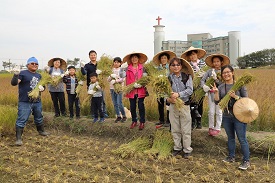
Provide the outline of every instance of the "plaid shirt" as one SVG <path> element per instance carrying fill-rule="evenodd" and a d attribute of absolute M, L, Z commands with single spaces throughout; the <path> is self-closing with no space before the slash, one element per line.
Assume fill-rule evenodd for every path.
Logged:
<path fill-rule="evenodd" d="M 63 81 L 66 85 L 66 90 L 68 94 L 70 94 L 71 88 L 71 78 L 68 74 L 68 76 L 64 76 L 63 79 Z M 76 77 L 75 78 L 75 90 L 77 86 L 78 85 L 78 81 Z"/>

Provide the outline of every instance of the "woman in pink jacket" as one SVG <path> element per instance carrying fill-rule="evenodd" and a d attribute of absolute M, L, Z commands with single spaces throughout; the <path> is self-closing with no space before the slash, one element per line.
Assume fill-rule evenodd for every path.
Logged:
<path fill-rule="evenodd" d="M 145 75 L 147 75 L 142 64 L 146 62 L 147 61 L 147 57 L 145 54 L 141 53 L 133 53 L 126 55 L 123 59 L 123 63 L 121 66 L 120 77 L 122 78 L 126 77 L 126 85 L 128 85 L 135 82 Z M 132 91 L 125 95 L 129 99 L 130 105 L 130 110 L 132 117 L 132 123 L 130 127 L 130 129 L 132 129 L 138 125 L 137 122 L 136 104 L 138 103 L 139 115 L 139 119 L 140 123 L 139 126 L 139 130 L 143 130 L 144 129 L 145 117 L 145 111 L 144 100 L 147 95 L 147 91 L 145 87 L 139 84 L 135 83 L 134 85 L 134 89 Z"/>

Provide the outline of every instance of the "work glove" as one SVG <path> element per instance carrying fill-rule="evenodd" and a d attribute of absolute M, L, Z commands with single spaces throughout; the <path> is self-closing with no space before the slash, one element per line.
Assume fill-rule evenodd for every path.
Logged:
<path fill-rule="evenodd" d="M 79 85 L 83 85 L 83 81 L 81 79 L 78 83 Z"/>
<path fill-rule="evenodd" d="M 59 75 L 63 78 L 65 75 L 66 74 L 63 74 Z"/>
<path fill-rule="evenodd" d="M 98 69 L 97 68 L 96 72 L 98 75 L 102 73 L 102 71 Z"/>
<path fill-rule="evenodd" d="M 50 67 L 49 66 L 45 66 L 44 69 L 48 74 L 50 70 Z"/>
<path fill-rule="evenodd" d="M 111 82 L 109 82 L 113 85 L 116 81 L 115 80 L 111 80 Z"/>
<path fill-rule="evenodd" d="M 69 75 L 69 71 L 68 70 L 64 73 L 67 77 Z"/>
<path fill-rule="evenodd" d="M 111 74 L 111 77 L 115 79 L 119 78 L 118 77 L 118 75 L 116 74 Z"/>
<path fill-rule="evenodd" d="M 90 95 L 94 95 L 95 93 L 95 91 L 93 90 L 88 90 L 88 94 Z"/>
<path fill-rule="evenodd" d="M 40 92 L 42 92 L 46 89 L 41 85 L 39 85 L 38 87 Z"/>
<path fill-rule="evenodd" d="M 212 76 L 214 80 L 217 80 L 217 75 L 214 69 L 212 71 L 211 77 Z"/>
<path fill-rule="evenodd" d="M 20 65 L 16 65 L 12 70 L 13 71 L 15 75 L 19 75 L 20 71 Z"/>
<path fill-rule="evenodd" d="M 96 87 L 99 91 L 101 89 L 100 85 L 96 85 Z"/>
<path fill-rule="evenodd" d="M 84 60 L 80 61 L 80 67 L 84 67 L 85 66 L 85 62 L 83 61 Z"/>
<path fill-rule="evenodd" d="M 122 69 L 126 69 L 128 67 L 128 63 L 126 62 L 122 64 L 121 67 Z"/>
<path fill-rule="evenodd" d="M 203 89 L 205 93 L 206 91 L 206 93 L 210 91 L 210 87 L 206 85 L 203 85 Z"/>
<path fill-rule="evenodd" d="M 137 83 L 135 83 L 134 86 L 134 88 L 141 88 L 143 86 Z"/>

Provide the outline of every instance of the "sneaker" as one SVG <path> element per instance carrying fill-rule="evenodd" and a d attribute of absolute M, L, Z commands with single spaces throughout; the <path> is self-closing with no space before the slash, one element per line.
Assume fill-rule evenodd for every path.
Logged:
<path fill-rule="evenodd" d="M 99 123 L 102 123 L 106 120 L 104 118 L 100 118 Z"/>
<path fill-rule="evenodd" d="M 221 130 L 214 130 L 216 129 L 212 130 L 211 134 L 212 136 L 216 136 L 219 135 L 220 131 Z"/>
<path fill-rule="evenodd" d="M 157 126 L 158 125 L 163 125 L 165 123 L 161 121 L 159 123 L 158 121 L 155 125 Z"/>
<path fill-rule="evenodd" d="M 183 158 L 185 159 L 189 159 L 189 156 L 191 156 L 191 153 L 184 153 Z"/>
<path fill-rule="evenodd" d="M 115 121 L 115 123 L 116 123 L 122 120 L 122 118 L 121 117 L 117 117 Z"/>
<path fill-rule="evenodd" d="M 98 118 L 94 118 L 93 121 L 94 123 L 98 121 Z"/>
<path fill-rule="evenodd" d="M 128 118 L 124 116 L 121 120 L 121 122 L 125 122 L 127 119 Z"/>
<path fill-rule="evenodd" d="M 144 123 L 140 123 L 139 128 L 139 130 L 143 130 L 145 126 L 145 124 Z"/>
<path fill-rule="evenodd" d="M 130 125 L 130 129 L 132 129 L 137 126 L 137 122 L 132 122 L 131 127 Z"/>
<path fill-rule="evenodd" d="M 172 156 L 176 156 L 180 154 L 181 152 L 181 150 L 173 150 L 172 155 Z"/>
<path fill-rule="evenodd" d="M 221 161 L 231 163 L 235 162 L 235 158 L 233 157 L 227 157 L 223 160 Z"/>
<path fill-rule="evenodd" d="M 166 123 L 162 126 L 166 127 L 170 127 L 170 123 Z"/>
<path fill-rule="evenodd" d="M 239 167 L 239 169 L 243 170 L 247 170 L 250 166 L 250 162 L 248 161 L 243 161 Z"/>
<path fill-rule="evenodd" d="M 212 131 L 215 129 L 210 128 L 209 127 L 208 135 L 212 136 Z"/>

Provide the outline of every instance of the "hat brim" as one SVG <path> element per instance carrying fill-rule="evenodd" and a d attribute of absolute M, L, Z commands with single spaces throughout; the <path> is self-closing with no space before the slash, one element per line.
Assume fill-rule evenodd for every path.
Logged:
<path fill-rule="evenodd" d="M 197 55 L 198 59 L 199 59 L 203 58 L 206 54 L 206 51 L 203 49 L 191 47 L 189 49 L 184 52 L 181 56 L 181 58 L 186 59 L 184 60 L 190 61 L 190 58 L 187 57 L 187 53 L 193 51 L 197 50 L 198 51 Z"/>
<path fill-rule="evenodd" d="M 187 74 L 189 74 L 193 77 L 191 78 L 194 78 L 194 72 L 191 65 L 190 66 L 189 62 L 182 58 L 177 58 L 180 59 L 182 67 L 181 71 Z M 170 72 L 172 72 L 171 69 L 170 70 Z M 170 68 L 170 66 L 168 67 Z"/>
<path fill-rule="evenodd" d="M 242 98 L 235 102 L 234 106 L 233 107 L 233 113 L 237 119 L 241 122 L 245 123 L 249 123 L 253 121 L 258 117 L 259 113 L 259 109 L 257 103 L 253 100 L 249 98 L 245 97 L 246 98 Z"/>
<path fill-rule="evenodd" d="M 66 69 L 67 71 L 67 64 L 65 60 L 61 58 L 57 57 L 53 58 L 52 59 L 48 61 L 48 65 L 49 67 L 53 67 L 53 60 L 55 59 L 59 59 L 61 63 L 60 64 L 60 68 L 65 71 Z"/>
<path fill-rule="evenodd" d="M 163 51 L 162 51 L 156 54 L 153 58 L 153 62 L 157 65 L 159 66 L 161 63 L 160 59 L 159 58 L 160 55 L 165 53 L 169 55 L 170 59 L 169 57 L 168 64 L 172 58 L 176 57 L 176 54 L 173 52 L 169 50 L 165 50 Z"/>
<path fill-rule="evenodd" d="M 219 56 L 217 57 L 222 57 L 223 59 L 221 66 L 222 67 L 226 65 L 229 65 L 230 64 L 230 60 L 229 57 L 225 56 L 227 55 L 219 54 L 212 54 L 208 56 L 207 56 L 205 60 L 206 65 L 213 68 L 214 66 L 212 61 L 213 57 Z"/>
<path fill-rule="evenodd" d="M 131 53 L 127 55 L 123 58 L 123 63 L 127 62 L 129 66 L 130 63 L 131 65 L 131 60 L 130 59 L 131 55 L 136 55 L 134 54 L 139 55 L 139 58 L 138 63 L 142 64 L 146 62 L 148 59 L 148 58 L 145 54 L 141 53 L 139 53 L 133 52 L 135 53 Z"/>

